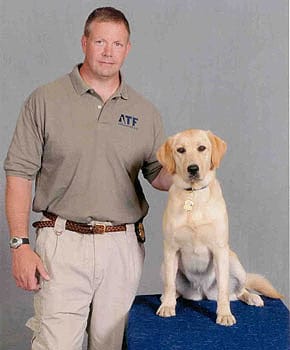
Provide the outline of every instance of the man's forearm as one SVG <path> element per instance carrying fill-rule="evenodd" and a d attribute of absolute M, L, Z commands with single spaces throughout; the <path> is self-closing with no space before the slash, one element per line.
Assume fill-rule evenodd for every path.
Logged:
<path fill-rule="evenodd" d="M 11 236 L 19 236 L 24 238 L 29 236 L 29 220 L 31 207 L 32 187 L 32 182 L 23 178 L 11 176 L 7 176 L 6 195 L 6 214 Z M 12 249 L 12 271 L 17 286 L 28 291 L 37 291 L 41 287 L 37 275 L 48 281 L 49 280 L 49 276 L 39 256 L 31 249 L 30 245 L 25 244 L 16 249 Z"/>
<path fill-rule="evenodd" d="M 11 176 L 7 176 L 6 181 L 6 214 L 10 232 L 10 236 L 15 236 L 28 237 L 29 233 L 29 220 L 31 207 L 32 187 L 32 181 L 19 177 Z"/>

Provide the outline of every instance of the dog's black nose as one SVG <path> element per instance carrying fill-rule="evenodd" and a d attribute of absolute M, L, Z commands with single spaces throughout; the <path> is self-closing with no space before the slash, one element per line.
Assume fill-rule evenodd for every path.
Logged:
<path fill-rule="evenodd" d="M 197 175 L 197 174 L 199 170 L 199 166 L 195 164 L 191 164 L 193 165 L 189 165 L 187 169 L 187 170 L 189 174 L 194 176 Z"/>

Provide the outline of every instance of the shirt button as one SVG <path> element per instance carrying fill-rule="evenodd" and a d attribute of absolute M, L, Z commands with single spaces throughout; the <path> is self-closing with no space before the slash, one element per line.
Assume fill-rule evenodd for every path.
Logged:
<path fill-rule="evenodd" d="M 98 105 L 97 109 L 98 107 L 98 109 L 102 109 L 102 105 Z"/>

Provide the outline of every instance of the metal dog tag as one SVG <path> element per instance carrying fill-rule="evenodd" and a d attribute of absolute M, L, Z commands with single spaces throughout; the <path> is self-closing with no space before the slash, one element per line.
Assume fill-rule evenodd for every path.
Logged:
<path fill-rule="evenodd" d="M 193 208 L 194 202 L 191 200 L 186 200 L 184 203 L 184 210 L 189 211 L 191 211 Z"/>

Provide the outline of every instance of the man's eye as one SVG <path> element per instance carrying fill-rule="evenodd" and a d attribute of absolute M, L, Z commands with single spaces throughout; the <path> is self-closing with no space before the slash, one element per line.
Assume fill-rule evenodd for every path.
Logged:
<path fill-rule="evenodd" d="M 177 152 L 182 154 L 183 153 L 187 152 L 186 151 L 184 147 L 179 147 L 178 149 L 177 147 Z"/>
<path fill-rule="evenodd" d="M 116 47 L 119 47 L 117 48 L 123 47 L 123 44 L 119 42 L 116 42 L 114 43 Z"/>
<path fill-rule="evenodd" d="M 206 147 L 202 145 L 198 147 L 198 151 L 201 152 L 203 152 L 206 148 Z"/>
<path fill-rule="evenodd" d="M 103 45 L 104 41 L 102 40 L 97 40 L 95 41 L 96 45 L 101 46 Z"/>

